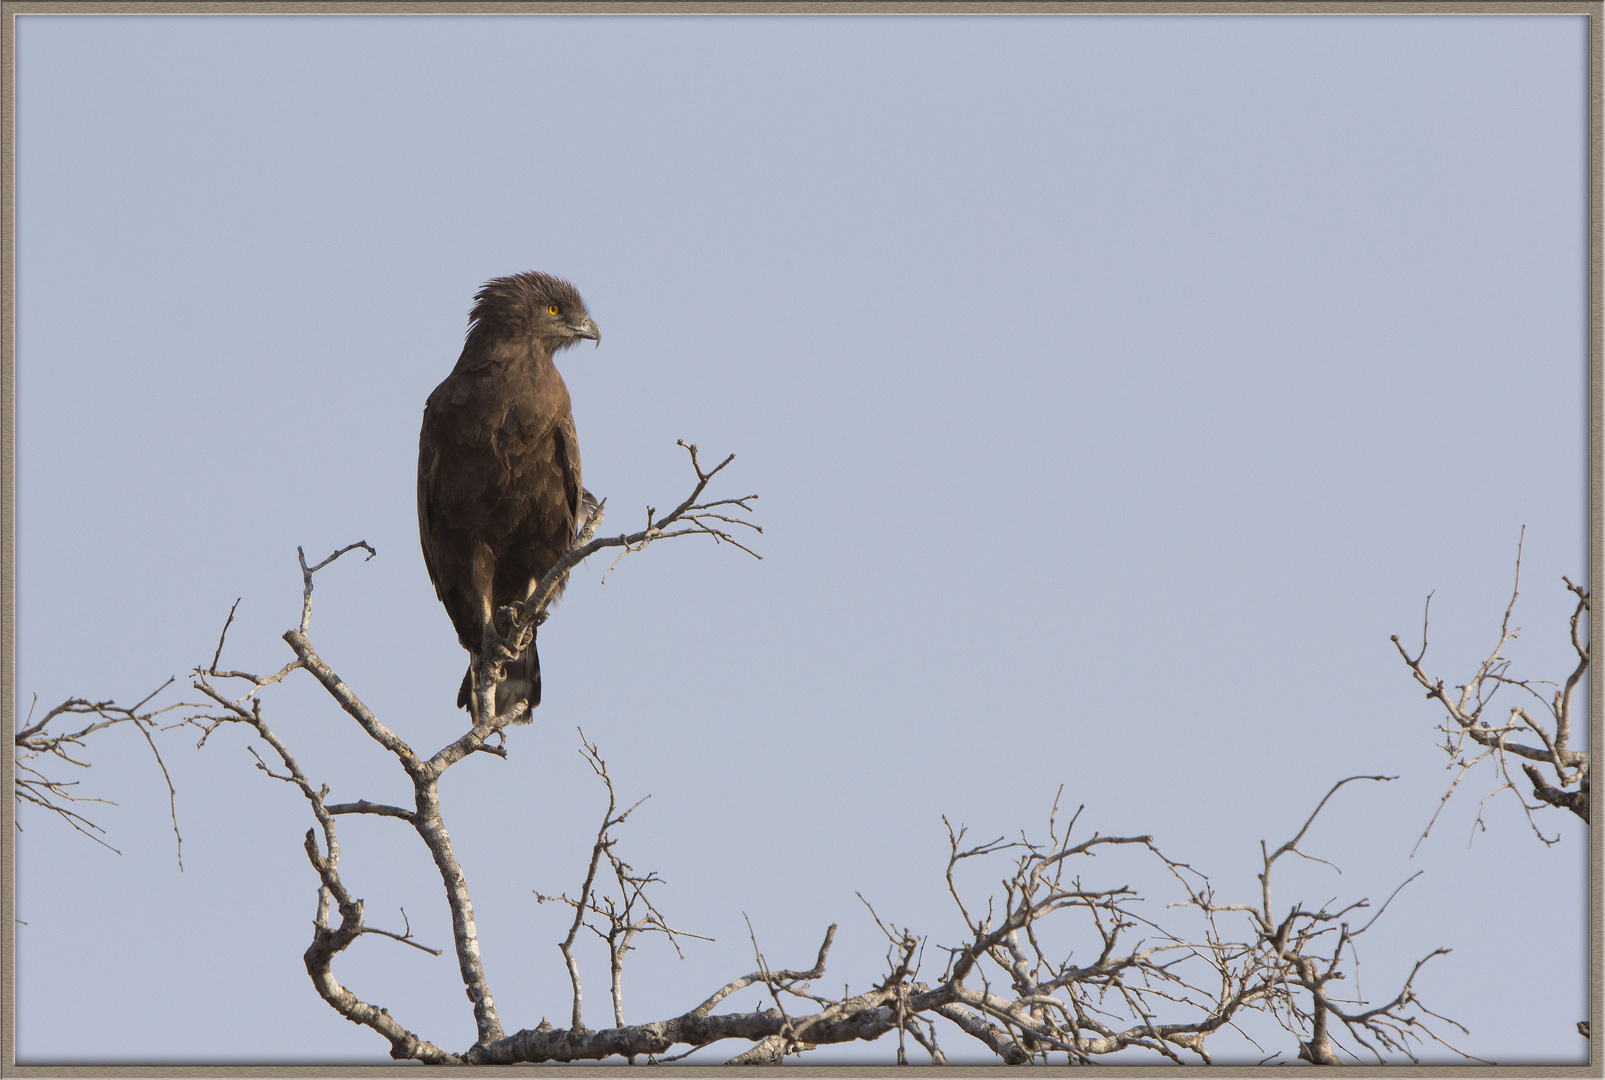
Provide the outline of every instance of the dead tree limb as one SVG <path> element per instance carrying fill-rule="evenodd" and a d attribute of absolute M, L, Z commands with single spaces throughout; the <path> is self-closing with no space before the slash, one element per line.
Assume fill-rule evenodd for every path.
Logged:
<path fill-rule="evenodd" d="M 808 985 L 823 976 L 835 927 L 828 930 L 813 969 L 773 971 L 759 954 L 758 970 L 728 983 L 691 1010 L 672 1019 L 595 1031 L 577 1023 L 565 1030 L 544 1023 L 482 1048 L 482 1060 L 499 1063 L 596 1060 L 615 1055 L 660 1059 L 677 1046 L 696 1048 L 727 1039 L 750 1044 L 730 1064 L 767 1063 L 826 1044 L 874 1040 L 892 1032 L 911 1038 L 936 1061 L 948 1060 L 937 1046 L 935 1020 L 946 1020 L 1004 1063 L 1088 1062 L 1127 1050 L 1148 1050 L 1178 1063 L 1212 1061 L 1205 1039 L 1251 1012 L 1265 1013 L 1300 1037 L 1298 1057 L 1320 1064 L 1409 1057 L 1426 1041 L 1444 1044 L 1431 1024 L 1455 1025 L 1422 1008 L 1412 985 L 1420 967 L 1447 949 L 1425 955 L 1389 1000 L 1377 1004 L 1342 998 L 1331 987 L 1352 975 L 1354 944 L 1387 908 L 1387 901 L 1361 926 L 1344 918 L 1371 905 L 1364 898 L 1339 907 L 1276 904 L 1271 885 L 1275 864 L 1288 853 L 1313 858 L 1298 847 L 1333 795 L 1350 781 L 1386 777 L 1353 777 L 1336 783 L 1291 840 L 1272 851 L 1262 845 L 1262 869 L 1253 903 L 1221 904 L 1205 876 L 1163 855 L 1150 837 L 1087 836 L 1074 842 L 1050 820 L 1049 842 L 1017 841 L 965 846 L 965 829 L 949 827 L 949 883 L 971 937 L 940 949 L 949 959 L 934 980 L 918 977 L 927 940 L 868 911 L 888 940 L 887 973 L 863 993 L 819 996 Z M 1198 918 L 1201 932 L 1188 937 L 1162 929 L 1138 911 L 1142 900 L 1129 886 L 1088 887 L 1067 868 L 1113 846 L 1134 847 L 1152 856 L 1183 888 L 1184 902 Z M 954 872 L 968 860 L 992 860 L 1016 851 L 1012 870 L 985 907 L 963 899 Z M 1049 953 L 1039 932 L 1052 921 L 1079 916 L 1090 933 L 1093 954 L 1079 964 Z M 712 1014 L 732 993 L 758 983 L 770 989 L 775 1006 L 737 1014 Z M 612 835 L 599 837 L 595 850 L 612 850 Z M 1220 928 L 1231 919 L 1241 928 L 1233 934 Z"/>
<path fill-rule="evenodd" d="M 1560 838 L 1544 836 L 1531 812 L 1545 805 L 1568 809 L 1586 822 L 1589 818 L 1589 752 L 1572 748 L 1575 693 L 1589 666 L 1589 591 L 1562 576 L 1567 590 L 1576 598 L 1568 626 L 1575 663 L 1562 685 L 1511 676 L 1512 662 L 1504 653 L 1522 631 L 1511 624 L 1519 592 L 1524 527 L 1517 551 L 1514 581 L 1496 644 L 1465 683 L 1448 689 L 1443 679 L 1429 675 L 1422 664 L 1426 652 L 1430 594 L 1424 611 L 1421 646 L 1412 657 L 1395 634 L 1391 639 L 1418 685 L 1441 706 L 1445 718 L 1438 729 L 1447 735 L 1443 745 L 1455 775 L 1417 843 L 1423 842 L 1458 785 L 1479 762 L 1491 760 L 1499 782 L 1483 799 L 1483 804 L 1507 788 L 1515 794 L 1536 836 L 1548 845 Z M 1507 687 L 1532 699 L 1525 704 L 1512 704 L 1504 718 L 1490 720 L 1485 716 L 1499 691 Z M 1519 758 L 1537 804 L 1527 804 L 1511 774 L 1509 758 Z M 1484 827 L 1480 805 L 1474 828 Z M 1539 687 L 1553 688 L 1547 695 Z"/>
<path fill-rule="evenodd" d="M 642 802 L 622 806 L 600 751 L 581 734 L 582 754 L 608 795 L 579 891 L 538 900 L 567 904 L 574 914 L 559 950 L 570 978 L 569 1027 L 546 1023 L 507 1034 L 496 1010 L 479 947 L 468 886 L 444 824 L 438 781 L 448 767 L 479 750 L 506 755 L 505 728 L 526 718 L 520 706 L 494 717 L 483 703 L 466 731 L 427 758 L 400 739 L 325 662 L 311 643 L 312 575 L 360 543 L 311 566 L 302 554 L 303 606 L 300 625 L 284 635 L 296 658 L 267 678 L 220 668 L 227 622 L 210 666 L 195 671 L 195 685 L 213 704 L 190 720 L 206 737 L 225 723 L 246 724 L 272 753 L 256 757 L 259 769 L 301 791 L 316 822 L 303 844 L 318 881 L 314 937 L 303 958 L 318 993 L 341 1015 L 382 1035 L 395 1059 L 476 1064 L 677 1057 L 728 1038 L 741 1044 L 731 1063 L 775 1062 L 822 1045 L 873 1041 L 895 1031 L 897 1061 L 906 1062 L 910 1041 L 939 1063 L 938 1024 L 950 1024 L 984 1053 L 1008 1063 L 1085 1063 L 1134 1050 L 1177 1063 L 1211 1062 L 1208 1038 L 1258 1012 L 1298 1038 L 1298 1056 L 1315 1063 L 1411 1058 L 1424 1039 L 1438 1040 L 1413 990 L 1414 973 L 1382 1004 L 1341 997 L 1333 988 L 1354 969 L 1355 944 L 1387 906 L 1355 929 L 1349 914 L 1370 907 L 1364 898 L 1341 906 L 1278 902 L 1271 885 L 1274 867 L 1285 854 L 1313 858 L 1298 847 L 1337 791 L 1359 776 L 1335 784 L 1290 841 L 1272 851 L 1261 844 L 1262 870 L 1251 902 L 1221 903 L 1205 875 L 1162 854 L 1152 837 L 1079 832 L 1080 811 L 1061 827 L 1056 800 L 1045 839 L 965 844 L 966 829 L 949 825 L 948 889 L 965 927 L 958 941 L 943 946 L 866 908 L 887 941 L 884 973 L 858 992 L 818 993 L 837 927 L 826 930 L 813 968 L 771 968 L 753 933 L 756 970 L 690 1000 L 700 1002 L 672 1019 L 627 1024 L 621 977 L 640 935 L 662 933 L 672 944 L 695 936 L 670 928 L 654 897 L 662 878 L 632 866 L 620 853 L 618 831 Z M 333 960 L 362 936 L 380 936 L 419 948 L 405 924 L 401 932 L 372 928 L 341 876 L 336 820 L 351 813 L 403 820 L 422 838 L 440 876 L 453 923 L 454 951 L 476 1022 L 476 1042 L 461 1053 L 443 1050 L 336 981 Z M 383 751 L 395 757 L 414 787 L 411 808 L 358 799 L 330 804 L 328 786 L 311 781 L 263 717 L 262 690 L 304 669 Z M 600 505 L 566 554 L 524 602 L 502 609 L 508 634 L 488 644 L 508 651 L 543 618 L 558 583 L 587 555 L 612 545 L 627 554 L 668 536 L 707 535 L 731 544 L 729 509 L 747 510 L 750 498 L 703 501 L 705 487 L 731 460 L 707 471 L 687 445 L 697 479 L 692 495 L 661 520 L 650 507 L 644 531 L 597 540 Z M 1147 914 L 1149 901 L 1128 883 L 1082 881 L 1098 853 L 1130 852 L 1181 889 L 1174 904 L 1194 924 L 1184 930 Z M 583 1021 L 581 967 L 572 947 L 583 929 L 606 941 L 613 1027 L 593 1031 Z M 756 984 L 766 989 L 773 1005 L 735 1013 L 713 1012 L 734 993 Z M 1001 863 L 1004 872 L 989 897 L 968 897 L 960 878 Z M 500 681 L 500 653 L 489 647 L 477 658 L 484 685 Z M 221 680 L 244 680 L 247 692 L 235 699 L 216 687 Z"/>
<path fill-rule="evenodd" d="M 268 677 L 219 667 L 234 611 L 231 607 L 210 665 L 194 670 L 194 685 L 210 702 L 185 721 L 201 730 L 199 746 L 223 724 L 244 723 L 274 752 L 278 771 L 257 755 L 258 768 L 297 787 L 308 800 L 319 828 L 308 833 L 305 851 L 321 882 L 314 940 L 306 954 L 307 969 L 324 1000 L 350 1020 L 372 1027 L 391 1042 L 392 1056 L 437 1062 L 483 1060 L 483 1048 L 505 1039 L 481 958 L 468 884 L 444 823 L 438 786 L 441 775 L 452 765 L 478 750 L 506 755 L 503 746 L 489 744 L 507 725 L 523 721 L 522 706 L 493 717 L 483 703 L 492 702 L 508 651 L 541 620 L 564 577 L 588 555 L 611 545 L 635 552 L 662 538 L 703 534 L 747 551 L 723 526 L 736 523 L 760 532 L 756 525 L 729 517 L 730 508 L 748 511 L 755 496 L 699 502 L 710 481 L 733 460 L 733 455 L 711 470 L 702 469 L 696 447 L 684 443 L 697 478 L 691 496 L 657 522 L 649 506 L 647 528 L 635 534 L 597 539 L 594 534 L 604 517 L 598 504 L 569 550 L 523 602 L 503 610 L 509 630 L 500 640 L 489 641 L 478 662 L 488 691 L 470 729 L 427 758 L 412 749 L 371 711 L 312 646 L 310 625 L 315 574 L 358 547 L 371 559 L 377 553 L 365 541 L 345 546 L 314 565 L 297 549 L 304 586 L 300 625 L 282 635 L 296 658 Z M 335 817 L 353 812 L 397 818 L 410 824 L 425 844 L 441 878 L 453 922 L 454 943 L 460 974 L 472 1004 L 478 1033 L 476 1045 L 458 1056 L 439 1050 L 339 985 L 331 972 L 332 959 L 363 934 L 378 934 L 411 944 L 410 935 L 373 929 L 364 924 L 361 901 L 353 900 L 339 878 Z M 316 787 L 299 770 L 289 749 L 264 720 L 260 692 L 299 670 L 307 671 L 376 744 L 394 756 L 413 784 L 415 804 L 411 809 L 361 801 L 326 805 L 327 785 Z M 615 954 L 618 967 L 631 939 L 648 925 L 631 919 L 651 878 L 634 878 L 626 863 L 610 863 L 620 884 L 636 891 L 620 912 Z M 217 688 L 221 680 L 242 680 L 249 688 L 236 699 Z M 613 980 L 616 1014 L 623 1011 L 618 972 Z M 605 823 L 603 832 L 622 821 L 629 811 Z M 331 922 L 331 905 L 340 912 L 340 924 Z M 656 918 L 656 909 L 645 903 L 646 919 Z M 591 909 L 581 899 L 579 916 Z M 594 757 L 605 781 L 605 767 Z"/>
<path fill-rule="evenodd" d="M 75 793 L 79 781 L 65 781 L 47 773 L 42 766 L 51 758 L 74 767 L 89 769 L 89 763 L 72 756 L 84 747 L 88 737 L 121 724 L 130 724 L 141 734 L 162 774 L 169 793 L 170 816 L 175 837 L 178 866 L 182 870 L 182 838 L 176 812 L 176 789 L 152 734 L 158 729 L 157 717 L 176 709 L 196 707 L 180 701 L 158 708 L 145 708 L 175 681 L 172 677 L 133 706 L 122 706 L 111 700 L 95 702 L 72 697 L 49 711 L 36 723 L 30 723 L 32 711 L 14 736 L 15 756 L 14 788 L 16 801 L 34 804 L 53 813 L 81 833 L 117 854 L 121 852 L 103 839 L 104 829 L 66 804 L 91 802 L 113 805 L 109 800 Z M 91 716 L 99 718 L 73 731 L 50 730 L 51 723 L 60 717 Z"/>

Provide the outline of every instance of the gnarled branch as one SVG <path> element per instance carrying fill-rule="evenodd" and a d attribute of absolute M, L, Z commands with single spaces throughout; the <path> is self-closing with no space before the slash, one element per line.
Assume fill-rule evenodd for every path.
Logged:
<path fill-rule="evenodd" d="M 1416 846 L 1426 839 L 1444 806 L 1471 769 L 1484 760 L 1493 759 L 1500 781 L 1483 802 L 1507 788 L 1516 794 L 1536 836 L 1548 845 L 1559 839 L 1544 836 L 1530 812 L 1543 804 L 1568 809 L 1585 821 L 1589 820 L 1589 753 L 1570 748 L 1575 692 L 1589 665 L 1589 633 L 1582 623 L 1589 608 L 1589 591 L 1562 577 L 1576 601 L 1569 621 L 1570 641 L 1577 660 L 1563 684 L 1547 697 L 1538 690 L 1540 680 L 1513 678 L 1506 648 L 1522 631 L 1510 625 L 1519 593 L 1524 526 L 1515 561 L 1515 578 L 1495 646 L 1465 683 L 1448 690 L 1443 679 L 1430 676 L 1422 665 L 1426 650 L 1430 594 L 1424 610 L 1421 645 L 1413 657 L 1395 635 L 1390 638 L 1418 685 L 1443 709 L 1445 720 L 1438 729 L 1446 734 L 1443 746 L 1456 773 Z M 1539 717 L 1528 707 L 1514 704 L 1502 720 L 1487 720 L 1484 714 L 1498 693 L 1507 686 L 1536 700 Z M 1523 758 L 1522 768 L 1539 803 L 1531 806 L 1522 798 L 1510 773 L 1509 757 Z M 1536 735 L 1538 745 L 1520 740 Z M 1468 753 L 1467 742 L 1482 750 Z M 1474 827 L 1482 825 L 1481 806 Z"/>

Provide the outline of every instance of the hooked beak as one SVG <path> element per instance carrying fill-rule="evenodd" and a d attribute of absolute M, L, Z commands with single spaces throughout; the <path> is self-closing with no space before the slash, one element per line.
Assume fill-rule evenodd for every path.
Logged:
<path fill-rule="evenodd" d="M 593 340 L 598 348 L 600 343 L 600 329 L 590 317 L 586 316 L 576 325 L 571 328 L 575 337 Z"/>

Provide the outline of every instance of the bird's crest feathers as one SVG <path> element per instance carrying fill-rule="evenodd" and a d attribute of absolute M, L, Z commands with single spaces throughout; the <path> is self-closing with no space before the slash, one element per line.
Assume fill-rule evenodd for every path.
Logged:
<path fill-rule="evenodd" d="M 517 332 L 533 322 L 535 317 L 551 305 L 560 305 L 565 316 L 586 313 L 585 305 L 574 285 L 564 279 L 532 271 L 489 280 L 474 296 L 475 303 L 469 314 L 468 336 L 472 337 L 480 329 Z"/>

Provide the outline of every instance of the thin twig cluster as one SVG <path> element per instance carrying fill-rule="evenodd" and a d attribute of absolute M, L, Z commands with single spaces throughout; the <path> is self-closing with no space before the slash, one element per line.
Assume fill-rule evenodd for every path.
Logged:
<path fill-rule="evenodd" d="M 1510 790 L 1520 803 L 1536 836 L 1546 844 L 1558 843 L 1559 836 L 1545 836 L 1531 812 L 1547 805 L 1566 809 L 1589 821 L 1589 752 L 1572 748 L 1575 693 L 1589 667 L 1589 591 L 1563 576 L 1562 580 L 1576 601 L 1568 624 L 1576 664 L 1563 683 L 1514 678 L 1505 651 L 1522 631 L 1510 624 L 1519 593 L 1522 544 L 1519 540 L 1513 587 L 1494 647 L 1467 682 L 1447 689 L 1443 679 L 1430 676 L 1421 665 L 1426 651 L 1430 594 L 1424 609 L 1421 647 L 1412 657 L 1395 634 L 1391 639 L 1418 684 L 1444 709 L 1445 718 L 1438 729 L 1446 735 L 1443 745 L 1455 775 L 1416 846 L 1426 839 L 1446 803 L 1470 771 L 1482 761 L 1491 760 L 1498 774 L 1497 784 L 1480 802 L 1474 828 L 1485 828 L 1482 809 L 1501 791 Z M 1533 699 L 1526 704 L 1512 704 L 1504 717 L 1490 720 L 1484 715 L 1501 689 L 1509 686 Z M 1536 804 L 1527 803 L 1510 769 L 1511 757 L 1519 758 Z"/>
<path fill-rule="evenodd" d="M 1045 844 L 1022 838 L 965 846 L 965 829 L 949 826 L 948 888 L 969 933 L 963 944 L 936 948 L 948 958 L 936 980 L 920 980 L 928 939 L 885 921 L 865 902 L 888 943 L 885 975 L 863 993 L 819 994 L 812 985 L 823 977 L 836 926 L 830 926 L 812 969 L 774 970 L 753 940 L 758 969 L 725 985 L 692 1010 L 670 1020 L 626 1026 L 618 1009 L 615 1029 L 592 1032 L 579 1019 L 580 990 L 569 937 L 560 947 L 574 980 L 573 1022 L 566 1031 L 544 1022 L 495 1046 L 498 1062 L 575 1061 L 619 1054 L 668 1063 L 723 1038 L 750 1042 L 729 1064 L 772 1063 L 826 1044 L 874 1040 L 895 1031 L 898 1063 L 906 1063 L 912 1042 L 936 1065 L 949 1060 L 939 1043 L 943 1019 L 1004 1063 L 1085 1063 L 1130 1049 L 1149 1050 L 1177 1063 L 1212 1060 L 1204 1041 L 1248 1012 L 1260 1012 L 1299 1037 L 1298 1057 L 1319 1065 L 1409 1057 L 1427 1040 L 1445 1044 L 1430 1026 L 1433 1021 L 1460 1027 L 1422 1007 L 1413 987 L 1416 972 L 1444 948 L 1422 957 L 1390 1000 L 1373 1004 L 1339 994 L 1333 984 L 1353 976 L 1356 943 L 1388 905 L 1357 927 L 1347 917 L 1370 906 L 1364 899 L 1339 907 L 1275 906 L 1270 885 L 1273 866 L 1297 847 L 1333 793 L 1355 777 L 1337 783 L 1293 839 L 1272 852 L 1263 848 L 1258 900 L 1251 904 L 1219 904 L 1207 877 L 1162 855 L 1150 837 L 1091 836 L 1072 843 L 1073 819 L 1060 835 L 1056 802 Z M 1068 868 L 1118 845 L 1146 851 L 1182 885 L 1186 899 L 1176 906 L 1194 909 L 1203 930 L 1190 938 L 1166 931 L 1140 912 L 1145 900 L 1131 887 L 1088 888 Z M 965 899 L 956 877 L 968 860 L 986 861 L 1008 852 L 1015 853 L 1011 871 L 983 907 Z M 599 859 L 613 857 L 612 825 L 622 822 L 609 781 L 609 808 L 595 845 L 583 896 L 589 897 Z M 712 1014 L 713 1008 L 739 990 L 762 984 L 774 1005 L 742 1014 Z M 616 906 L 591 900 L 585 910 L 603 918 L 594 930 L 611 941 L 625 924 Z M 1056 954 L 1049 941 L 1065 938 L 1092 946 L 1085 958 Z M 585 752 L 606 783 L 605 767 L 588 741 Z M 668 932 L 658 919 L 640 922 Z M 1236 918 L 1235 935 L 1220 927 Z"/>
<path fill-rule="evenodd" d="M 177 847 L 178 866 L 182 869 L 182 840 L 176 812 L 176 791 L 152 734 L 158 729 L 157 717 L 172 710 L 191 706 L 179 702 L 141 712 L 175 680 L 171 678 L 133 706 L 122 706 L 111 700 L 96 702 L 74 697 L 49 710 L 37 723 L 25 722 L 15 735 L 15 798 L 20 802 L 29 802 L 54 813 L 82 834 L 114 852 L 121 853 L 104 839 L 105 830 L 67 803 L 99 803 L 113 806 L 110 800 L 77 794 L 78 781 L 62 780 L 43 771 L 49 759 L 87 770 L 91 765 L 73 755 L 81 751 L 90 736 L 121 724 L 131 724 L 143 737 L 161 771 L 169 792 L 170 813 Z M 51 730 L 50 725 L 59 717 L 90 716 L 99 718 L 71 731 Z"/>
<path fill-rule="evenodd" d="M 1219 904 L 1209 883 L 1189 888 L 1189 903 L 1205 916 L 1206 928 L 1196 947 L 1219 977 L 1214 1014 L 1225 1021 L 1244 1004 L 1268 1012 L 1286 1030 L 1302 1034 L 1297 1057 L 1316 1065 L 1344 1064 L 1366 1060 L 1385 1062 L 1388 1054 L 1402 1054 L 1414 1063 L 1416 1049 L 1429 1040 L 1466 1057 L 1434 1032 L 1428 1018 L 1448 1024 L 1464 1034 L 1466 1029 L 1424 1007 L 1414 991 L 1414 978 L 1427 962 L 1450 951 L 1439 947 L 1417 961 L 1394 996 L 1380 1005 L 1342 994 L 1334 984 L 1351 979 L 1358 963 L 1354 943 L 1375 924 L 1395 896 L 1420 873 L 1402 882 L 1365 923 L 1356 927 L 1344 917 L 1371 907 L 1365 898 L 1334 909 L 1330 902 L 1312 910 L 1298 901 L 1282 909 L 1273 900 L 1271 878 L 1276 861 L 1289 854 L 1324 863 L 1297 848 L 1332 795 L 1354 780 L 1389 781 L 1387 776 L 1354 776 L 1335 783 L 1293 838 L 1272 852 L 1261 843 L 1260 898 L 1252 904 Z M 1238 913 L 1247 919 L 1236 940 L 1220 929 L 1219 916 Z"/>
<path fill-rule="evenodd" d="M 574 917 L 564 941 L 559 945 L 572 985 L 571 1029 L 586 1031 L 582 1013 L 582 984 L 573 946 L 581 928 L 588 929 L 607 944 L 609 958 L 610 992 L 615 1027 L 624 1027 L 623 976 L 625 956 L 634 949 L 632 942 L 640 933 L 663 933 L 680 956 L 678 938 L 713 939 L 670 928 L 645 891 L 663 880 L 653 871 L 639 873 L 614 851 L 617 840 L 611 831 L 624 822 L 649 796 L 641 799 L 620 813 L 617 808 L 616 793 L 604 759 L 580 730 L 583 757 L 606 787 L 609 801 L 594 844 L 584 880 L 576 898 L 533 893 L 539 903 L 556 902 L 572 907 Z M 606 860 L 617 896 L 598 887 L 597 874 L 601 861 Z"/>

